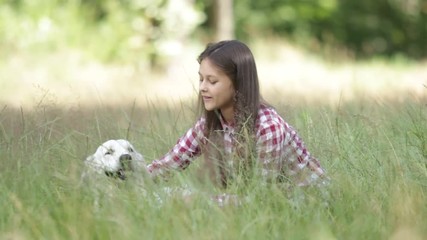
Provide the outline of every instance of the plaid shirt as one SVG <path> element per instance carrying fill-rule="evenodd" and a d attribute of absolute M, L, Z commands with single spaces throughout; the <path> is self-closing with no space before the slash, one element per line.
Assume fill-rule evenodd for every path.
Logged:
<path fill-rule="evenodd" d="M 325 173 L 317 159 L 310 155 L 301 139 L 296 132 L 273 108 L 263 105 L 259 109 L 255 124 L 256 132 L 256 146 L 258 159 L 263 167 L 262 174 L 266 177 L 279 177 L 279 175 L 293 179 L 297 185 L 303 186 L 312 184 L 319 179 L 324 179 Z M 200 144 L 204 144 L 207 140 L 203 134 L 206 120 L 203 116 L 196 123 L 186 134 L 179 139 L 174 147 L 164 156 L 148 165 L 148 171 L 154 176 L 161 174 L 166 170 L 173 169 L 185 168 L 197 157 L 201 154 L 201 149 Z M 224 133 L 224 152 L 229 154 L 233 152 L 236 142 L 234 137 L 235 131 L 234 126 L 228 125 L 219 114 Z"/>

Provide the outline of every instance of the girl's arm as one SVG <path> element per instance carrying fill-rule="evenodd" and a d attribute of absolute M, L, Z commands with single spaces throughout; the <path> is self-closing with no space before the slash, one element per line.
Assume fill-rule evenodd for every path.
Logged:
<path fill-rule="evenodd" d="M 178 140 L 176 144 L 169 152 L 159 159 L 155 160 L 150 164 L 147 167 L 148 172 L 154 177 L 172 169 L 185 169 L 191 162 L 194 158 L 200 155 L 201 151 L 199 146 L 203 138 L 203 129 L 205 120 L 202 118 L 197 121 L 195 125 L 191 128 Z"/>

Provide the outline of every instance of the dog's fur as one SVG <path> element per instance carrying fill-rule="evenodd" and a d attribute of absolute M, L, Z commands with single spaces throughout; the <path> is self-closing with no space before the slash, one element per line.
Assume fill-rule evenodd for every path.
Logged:
<path fill-rule="evenodd" d="M 99 174 L 124 180 L 133 172 L 137 174 L 145 171 L 146 164 L 143 157 L 133 146 L 129 141 L 122 139 L 116 140 L 109 140 L 100 145 L 97 149 L 95 153 L 87 157 L 85 161 L 86 170 L 84 174 L 86 178 L 88 175 Z"/>

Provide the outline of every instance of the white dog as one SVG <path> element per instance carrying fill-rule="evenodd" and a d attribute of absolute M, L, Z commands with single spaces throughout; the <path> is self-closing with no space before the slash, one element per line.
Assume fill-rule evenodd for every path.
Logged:
<path fill-rule="evenodd" d="M 91 177 L 86 175 L 100 174 L 119 179 L 124 180 L 133 172 L 137 174 L 142 174 L 146 169 L 146 165 L 143 157 L 133 146 L 129 141 L 122 139 L 116 140 L 109 140 L 100 145 L 97 149 L 95 153 L 87 157 L 85 161 L 86 170 L 84 173 L 85 177 Z"/>
<path fill-rule="evenodd" d="M 95 194 L 95 207 L 99 208 L 101 197 L 103 195 L 113 196 L 114 186 L 109 184 L 102 180 L 115 179 L 125 180 L 132 175 L 136 175 L 136 179 L 143 179 L 144 175 L 148 174 L 145 161 L 143 157 L 133 146 L 129 141 L 122 139 L 117 140 L 109 140 L 100 145 L 97 149 L 95 153 L 87 157 L 85 161 L 85 169 L 82 175 L 82 178 Z M 174 196 L 183 198 L 187 202 L 191 200 L 194 193 L 188 186 L 181 188 L 173 188 L 165 187 L 160 190 L 160 195 L 155 192 L 152 193 L 156 200 L 158 205 L 162 205 L 163 201 L 163 197 L 169 198 Z M 211 196 L 211 200 L 220 206 L 231 205 L 240 205 L 239 199 L 233 195 L 222 194 L 222 195 Z M 140 187 L 140 191 L 146 194 L 143 183 L 138 181 L 132 181 L 132 185 L 135 184 Z"/>
<path fill-rule="evenodd" d="M 131 183 L 138 188 L 144 186 L 144 176 L 147 172 L 144 158 L 141 153 L 138 152 L 129 141 L 122 139 L 115 140 L 109 140 L 101 144 L 94 153 L 86 158 L 84 162 L 84 169 L 81 176 L 82 184 L 89 188 L 94 198 L 94 206 L 97 210 L 102 204 L 102 202 L 112 198 L 117 192 L 119 183 L 129 178 L 133 175 Z M 115 182 L 117 180 L 120 182 Z"/>

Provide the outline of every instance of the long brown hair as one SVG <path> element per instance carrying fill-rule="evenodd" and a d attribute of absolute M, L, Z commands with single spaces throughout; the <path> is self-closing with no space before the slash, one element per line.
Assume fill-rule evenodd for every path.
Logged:
<path fill-rule="evenodd" d="M 227 75 L 231 80 L 236 93 L 235 97 L 234 114 L 236 146 L 236 156 L 248 162 L 252 156 L 254 148 L 253 138 L 255 122 L 259 108 L 261 99 L 257 70 L 254 57 L 248 46 L 241 42 L 236 40 L 228 40 L 208 44 L 204 51 L 199 55 L 198 60 L 199 64 L 205 59 L 207 59 Z M 205 127 L 205 135 L 208 140 L 206 146 L 203 147 L 204 155 L 212 174 L 213 173 L 215 180 L 225 187 L 227 184 L 227 179 L 229 175 L 224 157 L 223 148 L 223 143 L 224 139 L 223 135 L 223 131 L 219 117 L 217 115 L 219 110 L 207 111 L 204 107 L 203 100 L 199 92 L 199 110 L 206 120 Z"/>

